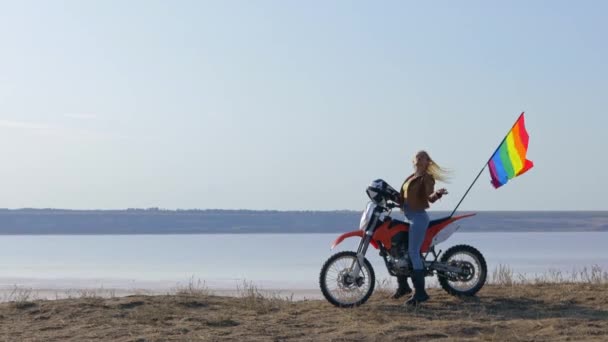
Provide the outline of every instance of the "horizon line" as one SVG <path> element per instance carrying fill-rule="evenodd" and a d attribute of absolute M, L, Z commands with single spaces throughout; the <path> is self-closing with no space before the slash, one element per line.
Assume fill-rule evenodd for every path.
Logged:
<path fill-rule="evenodd" d="M 170 209 L 157 207 L 139 208 L 102 209 L 81 209 L 59 208 L 45 207 L 47 208 L 23 207 L 21 208 L 0 208 L 0 211 L 22 211 L 31 210 L 64 211 L 152 211 L 174 212 L 187 211 L 236 211 L 259 212 L 356 212 L 358 213 L 363 211 L 359 210 L 349 209 L 326 209 L 322 210 L 316 209 L 289 209 L 285 210 L 277 209 L 243 209 L 203 208 L 182 208 Z M 548 209 L 527 209 L 521 210 L 511 209 L 503 210 L 499 209 L 465 210 L 457 210 L 457 212 L 540 212 L 608 212 L 608 209 L 582 209 L 578 210 Z M 427 212 L 451 212 L 451 210 L 427 210 Z"/>

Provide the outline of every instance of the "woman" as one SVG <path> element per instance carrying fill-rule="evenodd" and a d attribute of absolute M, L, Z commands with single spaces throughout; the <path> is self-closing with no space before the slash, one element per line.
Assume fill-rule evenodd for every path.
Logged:
<path fill-rule="evenodd" d="M 425 290 L 425 275 L 422 257 L 421 256 L 421 249 L 429 223 L 429 217 L 426 211 L 429 206 L 429 202 L 433 203 L 449 192 L 444 188 L 434 191 L 435 180 L 443 181 L 447 181 L 447 172 L 434 162 L 426 151 L 419 151 L 413 160 L 415 172 L 406 178 L 401 188 L 401 204 L 406 217 L 411 222 L 409 231 L 408 250 L 409 256 L 413 267 L 412 280 L 415 290 L 414 295 L 405 303 L 411 305 L 416 305 L 429 299 L 429 297 Z M 407 285 L 407 277 L 398 277 L 399 287 L 394 297 L 398 298 L 411 291 Z"/>

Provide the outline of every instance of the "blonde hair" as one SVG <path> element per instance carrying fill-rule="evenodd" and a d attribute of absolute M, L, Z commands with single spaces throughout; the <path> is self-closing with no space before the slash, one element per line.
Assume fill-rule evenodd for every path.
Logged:
<path fill-rule="evenodd" d="M 428 167 L 426 171 L 429 174 L 436 180 L 446 183 L 449 182 L 451 170 L 442 167 L 434 161 L 426 151 L 422 150 L 418 152 L 417 151 L 416 156 L 420 155 L 424 155 L 428 159 L 429 163 Z M 414 164 L 416 163 L 416 159 L 414 157 Z"/>

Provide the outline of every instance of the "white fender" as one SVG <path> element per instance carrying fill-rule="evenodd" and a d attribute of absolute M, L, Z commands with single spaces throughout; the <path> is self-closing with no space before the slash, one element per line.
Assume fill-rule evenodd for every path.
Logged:
<path fill-rule="evenodd" d="M 435 235 L 435 236 L 432 241 L 431 246 L 434 246 L 440 243 L 445 241 L 452 235 L 461 227 L 459 226 L 450 226 L 445 228 Z"/>

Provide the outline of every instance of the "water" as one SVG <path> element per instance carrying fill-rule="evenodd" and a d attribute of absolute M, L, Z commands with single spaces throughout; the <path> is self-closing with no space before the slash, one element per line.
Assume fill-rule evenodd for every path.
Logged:
<path fill-rule="evenodd" d="M 41 289 L 103 288 L 164 290 L 188 283 L 190 279 L 202 279 L 211 288 L 233 288 L 245 279 L 267 289 L 318 289 L 318 273 L 324 261 L 337 250 L 356 250 L 358 238 L 349 239 L 333 251 L 328 249 L 337 234 L 253 234 L 231 235 L 111 235 L 89 236 L 0 236 L 0 287 L 20 286 Z M 469 244 L 480 250 L 486 258 L 490 272 L 500 264 L 507 265 L 517 273 L 528 275 L 541 274 L 553 269 L 567 272 L 597 265 L 608 271 L 608 232 L 570 233 L 528 233 L 457 233 L 438 247 L 444 250 L 455 244 Z M 370 248 L 368 255 L 380 280 L 389 276 L 376 250 Z"/>

